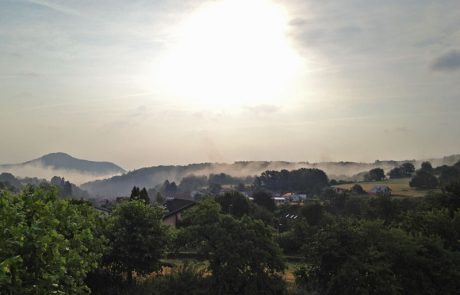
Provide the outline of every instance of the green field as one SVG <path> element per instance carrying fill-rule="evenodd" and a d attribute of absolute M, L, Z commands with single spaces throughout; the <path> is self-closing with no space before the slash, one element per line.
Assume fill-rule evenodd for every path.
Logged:
<path fill-rule="evenodd" d="M 358 182 L 358 184 L 362 186 L 365 191 L 371 190 L 374 186 L 379 185 L 385 185 L 389 186 L 392 191 L 392 196 L 413 197 L 421 197 L 425 195 L 430 192 L 437 192 L 440 190 L 420 190 L 410 187 L 409 184 L 410 178 L 403 178 L 401 179 L 390 179 L 381 181 L 367 182 Z M 336 187 L 345 189 L 349 189 L 356 183 L 351 183 L 349 184 L 345 184 L 334 186 Z"/>

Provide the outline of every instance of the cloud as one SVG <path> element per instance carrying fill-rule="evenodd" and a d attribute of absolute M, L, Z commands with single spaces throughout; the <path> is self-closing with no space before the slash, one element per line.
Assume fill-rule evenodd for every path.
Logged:
<path fill-rule="evenodd" d="M 437 58 L 431 66 L 432 70 L 439 71 L 444 71 L 449 72 L 456 71 L 460 71 L 460 51 L 454 50 L 452 50 Z"/>
<path fill-rule="evenodd" d="M 279 111 L 280 109 L 280 107 L 275 105 L 264 104 L 260 104 L 260 105 L 249 106 L 245 106 L 244 109 L 249 112 L 256 114 L 256 115 L 261 114 L 271 114 Z"/>
<path fill-rule="evenodd" d="M 80 12 L 71 8 L 58 4 L 45 0 L 29 0 L 29 2 L 46 8 L 50 9 L 54 11 L 68 15 L 79 16 L 81 16 Z"/>

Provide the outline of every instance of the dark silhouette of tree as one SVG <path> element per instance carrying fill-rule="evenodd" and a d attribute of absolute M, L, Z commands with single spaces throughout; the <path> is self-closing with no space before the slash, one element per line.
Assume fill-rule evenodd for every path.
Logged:
<path fill-rule="evenodd" d="M 136 186 L 135 185 L 132 189 L 130 197 L 130 199 L 134 200 L 135 199 L 139 199 L 140 195 L 140 188 Z"/>
<path fill-rule="evenodd" d="M 160 270 L 161 266 L 160 259 L 165 251 L 169 236 L 169 232 L 167 226 L 162 223 L 163 211 L 158 207 L 154 206 L 150 206 L 139 200 L 132 200 L 127 202 L 123 202 L 118 205 L 108 220 L 107 231 L 106 235 L 109 241 L 109 251 L 104 259 L 107 262 L 109 269 L 119 274 L 124 273 L 128 273 L 128 281 L 132 281 L 134 271 L 135 273 L 142 275 Z"/>
<path fill-rule="evenodd" d="M 150 199 L 147 191 L 145 187 L 140 191 L 139 198 L 139 199 L 143 201 L 147 204 L 151 203 L 150 202 Z"/>
<path fill-rule="evenodd" d="M 301 213 L 304 218 L 305 218 L 309 225 L 315 226 L 319 224 L 319 223 L 323 217 L 324 213 L 324 207 L 319 203 L 306 203 L 301 209 Z"/>
<path fill-rule="evenodd" d="M 365 176 L 365 180 L 368 181 L 380 181 L 384 179 L 385 178 L 385 174 L 383 169 L 379 168 L 373 168 L 375 169 L 371 169 Z"/>
<path fill-rule="evenodd" d="M 297 170 L 289 171 L 285 170 L 277 171 L 268 170 L 264 172 L 258 177 L 257 176 L 254 182 L 254 186 L 259 190 L 266 190 L 280 192 L 301 192 L 312 195 L 321 193 L 322 189 L 329 185 L 329 181 L 327 176 L 322 170 L 316 169 L 309 169 L 303 168 Z"/>
<path fill-rule="evenodd" d="M 404 169 L 405 174 L 408 176 L 413 175 L 411 174 L 415 172 L 415 167 L 412 163 L 406 162 L 401 165 L 401 168 Z"/>
<path fill-rule="evenodd" d="M 410 186 L 413 187 L 421 189 L 433 189 L 437 187 L 438 187 L 438 181 L 436 177 L 430 173 L 423 169 L 418 171 L 417 171 L 416 175 L 413 177 L 409 183 Z"/>
<path fill-rule="evenodd" d="M 245 215 L 250 215 L 251 209 L 250 203 L 248 199 L 243 195 L 238 192 L 235 191 L 231 192 L 227 192 L 220 196 L 216 196 L 216 200 L 221 206 L 223 213 L 230 214 L 238 218 L 240 218 Z"/>
<path fill-rule="evenodd" d="M 252 198 L 254 199 L 254 203 L 258 205 L 267 209 L 272 212 L 275 210 L 276 206 L 276 205 L 271 194 L 265 191 L 258 191 L 252 194 Z"/>
<path fill-rule="evenodd" d="M 352 193 L 357 194 L 366 194 L 366 193 L 362 187 L 361 185 L 357 184 L 355 184 L 350 190 Z"/>
<path fill-rule="evenodd" d="M 426 161 L 421 164 L 421 168 L 420 170 L 430 173 L 432 172 L 433 168 L 430 162 Z"/>

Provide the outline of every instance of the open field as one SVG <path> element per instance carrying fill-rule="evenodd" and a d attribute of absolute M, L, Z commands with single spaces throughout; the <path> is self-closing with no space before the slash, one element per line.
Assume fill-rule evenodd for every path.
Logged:
<path fill-rule="evenodd" d="M 392 196 L 413 197 L 421 197 L 425 196 L 428 192 L 437 192 L 440 190 L 420 190 L 410 187 L 409 184 L 410 178 L 402 178 L 400 179 L 389 179 L 381 181 L 367 182 L 358 182 L 357 184 L 361 185 L 365 191 L 371 190 L 374 186 L 379 185 L 386 185 L 390 187 L 392 191 Z M 337 185 L 336 187 L 345 189 L 349 189 L 356 183 L 352 183 L 348 184 Z"/>

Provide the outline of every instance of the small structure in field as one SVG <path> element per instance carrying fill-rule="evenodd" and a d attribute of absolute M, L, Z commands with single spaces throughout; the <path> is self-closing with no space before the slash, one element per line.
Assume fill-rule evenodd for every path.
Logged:
<path fill-rule="evenodd" d="M 392 191 L 390 187 L 386 185 L 377 185 L 372 188 L 372 189 L 367 192 L 372 195 L 385 196 L 390 196 Z"/>

